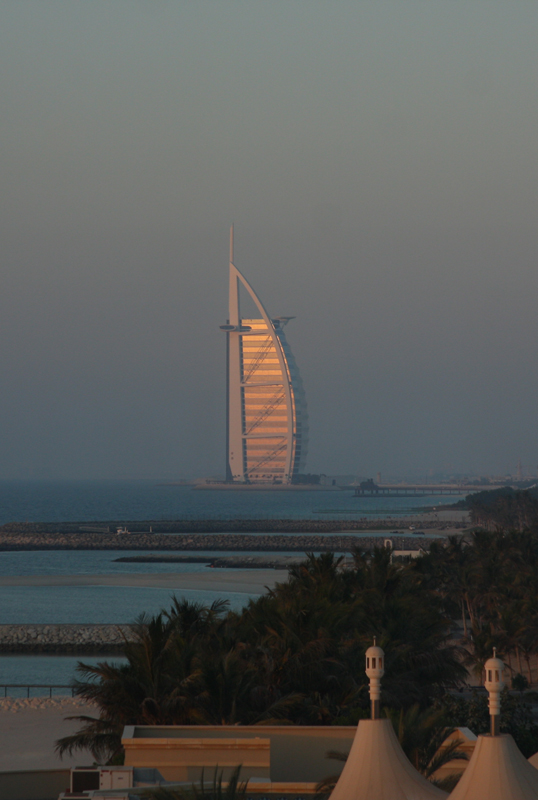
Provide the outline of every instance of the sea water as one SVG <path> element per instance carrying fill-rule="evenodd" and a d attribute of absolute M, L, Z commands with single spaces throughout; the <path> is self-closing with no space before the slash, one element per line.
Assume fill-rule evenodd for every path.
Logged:
<path fill-rule="evenodd" d="M 99 575 L 117 575 L 207 573 L 228 578 L 238 569 L 230 568 L 214 568 L 209 566 L 209 559 L 213 557 L 238 556 L 236 551 L 209 551 L 183 554 L 208 559 L 199 563 L 157 562 L 123 562 L 116 559 L 146 555 L 138 551 L 18 551 L 0 552 L 0 578 L 7 576 L 96 576 L 96 585 L 38 586 L 0 586 L 0 624 L 109 623 L 129 623 L 142 613 L 154 614 L 171 606 L 173 595 L 207 605 L 218 599 L 228 600 L 229 609 L 239 611 L 255 594 L 228 591 L 184 589 L 176 591 L 169 587 L 112 586 L 98 585 Z M 273 557 L 296 555 L 288 552 L 270 552 Z M 239 555 L 259 557 L 259 551 L 246 551 Z"/>
<path fill-rule="evenodd" d="M 228 600 L 230 610 L 239 610 L 255 595 L 219 590 L 183 590 L 175 592 L 170 588 L 143 587 L 137 586 L 74 585 L 70 586 L 0 586 L 0 624 L 109 623 L 130 623 L 142 613 L 154 614 L 171 606 L 173 595 L 207 605 L 218 599 Z M 81 575 L 94 575 L 98 584 L 98 575 L 133 575 L 155 573 L 202 573 L 210 571 L 212 575 L 222 574 L 227 578 L 235 569 L 210 568 L 207 563 L 119 562 L 118 558 L 144 555 L 139 551 L 20 551 L 16 552 L 0 552 L 0 576 Z M 210 552 L 191 554 L 201 558 L 214 556 L 239 555 L 233 551 Z M 241 555 L 260 556 L 259 552 L 249 551 Z"/>
<path fill-rule="evenodd" d="M 196 519 L 307 519 L 378 517 L 410 515 L 417 508 L 434 506 L 440 503 L 451 503 L 457 500 L 458 496 L 394 497 L 355 497 L 352 489 L 329 491 L 263 491 L 197 490 L 189 486 L 159 484 L 154 481 L 0 481 L 0 525 L 8 522 L 117 521 Z"/>
<path fill-rule="evenodd" d="M 8 522 L 101 521 L 124 521 L 171 519 L 223 519 L 276 518 L 301 519 L 401 517 L 396 527 L 417 508 L 455 501 L 458 497 L 355 498 L 352 491 L 245 492 L 224 490 L 199 491 L 187 486 L 166 485 L 151 481 L 0 481 L 0 525 Z M 93 586 L 27 587 L 0 587 L 0 623 L 121 623 L 133 621 L 142 612 L 153 614 L 170 605 L 173 592 L 170 588 Z M 0 575 L 135 574 L 153 572 L 202 572 L 209 568 L 203 564 L 156 564 L 115 562 L 115 558 L 128 555 L 127 551 L 26 551 L 20 553 L 0 552 Z M 78 658 L 69 656 L 0 655 L 0 683 L 69 683 Z M 187 590 L 177 594 L 182 597 L 208 604 L 219 597 L 228 600 L 230 608 L 239 610 L 250 598 L 244 593 Z M 95 657 L 81 658 L 88 663 Z"/>
<path fill-rule="evenodd" d="M 119 665 L 126 663 L 126 659 L 118 655 L 84 656 L 38 655 L 28 655 L 8 654 L 0 656 L 0 701 L 3 696 L 15 697 L 62 696 L 71 694 L 69 687 L 75 677 L 81 678 L 81 675 L 76 673 L 76 668 L 79 662 L 93 666 L 101 662 L 115 663 Z M 13 684 L 23 685 L 17 689 Z M 47 688 L 53 686 L 62 687 L 53 689 Z"/>

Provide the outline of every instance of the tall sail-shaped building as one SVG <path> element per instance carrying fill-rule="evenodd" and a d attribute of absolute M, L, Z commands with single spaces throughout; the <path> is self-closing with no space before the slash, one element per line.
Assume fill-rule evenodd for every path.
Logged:
<path fill-rule="evenodd" d="M 230 236 L 229 293 L 229 320 L 221 328 L 226 331 L 227 341 L 227 451 L 226 480 L 240 483 L 290 484 L 304 469 L 308 440 L 308 420 L 305 397 L 300 376 L 284 332 L 284 327 L 291 317 L 270 318 L 260 300 L 249 283 L 233 263 L 233 227 Z M 255 319 L 241 317 L 240 304 L 240 290 L 242 286 L 250 296 L 260 316 Z"/>

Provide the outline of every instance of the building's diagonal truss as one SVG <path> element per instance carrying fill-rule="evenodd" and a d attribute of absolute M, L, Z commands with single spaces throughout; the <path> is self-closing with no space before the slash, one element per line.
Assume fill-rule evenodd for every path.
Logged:
<path fill-rule="evenodd" d="M 285 400 L 284 392 L 279 388 L 270 400 L 262 409 L 251 425 L 246 430 L 246 435 L 253 433 L 255 429 L 268 419 Z"/>

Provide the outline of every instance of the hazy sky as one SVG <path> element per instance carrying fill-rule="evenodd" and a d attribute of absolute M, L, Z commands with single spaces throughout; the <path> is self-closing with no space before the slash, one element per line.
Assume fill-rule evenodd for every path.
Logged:
<path fill-rule="evenodd" d="M 229 224 L 235 222 L 236 261 L 273 315 L 297 315 L 286 330 L 306 388 L 311 427 L 308 469 L 313 472 L 397 475 L 440 471 L 514 473 L 518 458 L 535 475 L 538 463 L 538 261 L 538 6 L 535 0 L 266 0 L 5 0 L 0 4 L 1 180 L 0 404 L 1 438 L 0 477 L 129 477 L 176 478 L 223 474 L 224 466 L 225 321 Z"/>

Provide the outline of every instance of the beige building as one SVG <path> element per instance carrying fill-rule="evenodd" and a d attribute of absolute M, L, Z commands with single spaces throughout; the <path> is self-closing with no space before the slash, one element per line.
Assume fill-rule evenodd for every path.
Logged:
<path fill-rule="evenodd" d="M 312 792 L 315 784 L 341 768 L 341 764 L 327 759 L 326 755 L 329 750 L 349 751 L 356 731 L 356 727 L 283 726 L 141 726 L 125 727 L 122 741 L 125 751 L 125 766 L 156 768 L 166 780 L 198 782 L 203 767 L 207 777 L 217 765 L 226 779 L 237 765 L 242 764 L 242 779 L 251 778 L 250 788 L 260 781 L 279 785 L 293 783 L 308 784 Z"/>

